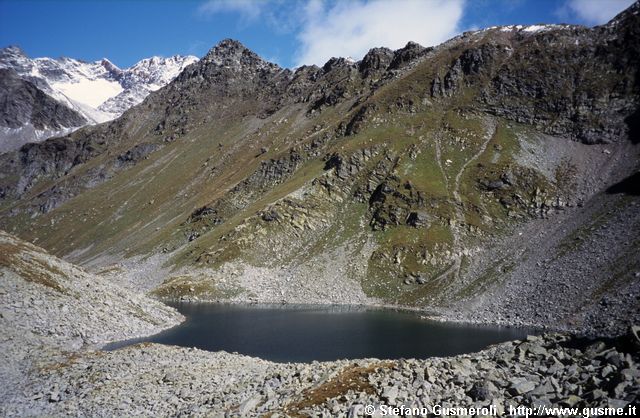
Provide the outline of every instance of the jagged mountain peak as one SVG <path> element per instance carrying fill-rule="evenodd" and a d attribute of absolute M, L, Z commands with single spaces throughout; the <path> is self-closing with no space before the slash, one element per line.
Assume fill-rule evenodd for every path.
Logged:
<path fill-rule="evenodd" d="M 409 41 L 405 46 L 405 47 L 401 49 L 414 49 L 425 48 L 420 44 L 418 43 L 413 41 Z"/>
<path fill-rule="evenodd" d="M 125 88 L 131 88 L 135 89 L 138 86 L 143 84 L 148 87 L 148 90 L 154 91 L 165 85 L 174 78 L 187 66 L 197 61 L 197 57 L 193 56 L 188 56 L 176 55 L 169 57 L 154 56 L 138 61 L 137 63 L 123 71 L 120 81 Z"/>
<path fill-rule="evenodd" d="M 332 57 L 326 62 L 322 68 L 325 73 L 329 72 L 335 69 L 340 67 L 351 66 L 355 65 L 356 61 L 349 57 Z"/>
<path fill-rule="evenodd" d="M 414 60 L 422 56 L 434 48 L 427 48 L 415 42 L 409 41 L 404 47 L 395 51 L 394 50 L 393 59 L 390 65 L 390 69 L 397 69 L 404 65 L 404 64 Z"/>
<path fill-rule="evenodd" d="M 328 60 L 322 67 L 323 71 L 327 73 L 338 68 L 349 67 L 357 67 L 364 77 L 368 77 L 375 73 L 383 72 L 389 69 L 397 69 L 405 63 L 413 60 L 419 57 L 431 48 L 426 48 L 416 42 L 410 41 L 402 48 L 395 50 L 385 47 L 375 47 L 370 49 L 360 61 L 356 61 L 350 57 L 334 57 Z"/>
<path fill-rule="evenodd" d="M 212 49 L 214 49 L 219 48 L 217 49 L 238 50 L 248 50 L 248 48 L 243 44 L 239 41 L 231 38 L 226 38 L 222 40 Z"/>
<path fill-rule="evenodd" d="M 238 41 L 233 39 L 228 38 L 221 41 L 208 52 L 201 61 L 206 64 L 214 64 L 218 66 L 234 68 L 247 67 L 261 69 L 266 67 L 273 68 L 280 68 L 276 64 L 268 62 Z"/>
<path fill-rule="evenodd" d="M 8 46 L 0 49 L 0 55 L 17 55 L 26 56 L 26 54 L 19 46 L 15 45 L 10 45 Z"/>
<path fill-rule="evenodd" d="M 11 45 L 0 49 L 0 68 L 3 62 L 11 65 L 12 66 L 18 66 L 27 59 L 26 54 L 19 46 L 15 46 Z"/>
<path fill-rule="evenodd" d="M 197 57 L 189 55 L 182 55 L 178 54 L 168 57 L 164 57 L 155 55 L 141 60 L 129 68 L 131 70 L 138 68 L 144 67 L 148 67 L 162 65 L 167 65 L 173 63 L 178 63 L 188 61 L 192 62 L 197 61 Z"/>
<path fill-rule="evenodd" d="M 239 41 L 234 39 L 229 38 L 225 38 L 217 43 L 215 46 L 211 48 L 205 57 L 213 57 L 219 55 L 225 55 L 232 54 L 241 53 L 248 52 L 246 53 L 256 54 Z"/>
<path fill-rule="evenodd" d="M 108 72 L 116 76 L 118 76 L 122 74 L 122 70 L 116 65 L 106 58 L 103 58 L 100 63 L 107 71 Z"/>
<path fill-rule="evenodd" d="M 363 60 L 367 57 L 369 57 L 382 54 L 385 55 L 389 54 L 393 54 L 393 50 L 385 46 L 381 46 L 379 47 L 375 47 L 370 49 L 365 55 L 363 59 Z"/>
<path fill-rule="evenodd" d="M 386 67 L 389 63 L 393 56 L 393 52 L 391 49 L 384 47 L 377 47 L 369 50 L 367 53 L 359 63 L 359 67 L 361 72 L 371 69 L 378 69 L 382 66 Z"/>

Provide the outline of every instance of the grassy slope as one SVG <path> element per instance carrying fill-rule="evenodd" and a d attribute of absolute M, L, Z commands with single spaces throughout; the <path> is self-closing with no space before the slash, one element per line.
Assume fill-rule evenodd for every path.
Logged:
<path fill-rule="evenodd" d="M 371 237 L 376 246 L 361 284 L 367 294 L 396 302 L 423 304 L 443 293 L 452 277 L 444 273 L 467 247 L 484 245 L 492 237 L 506 232 L 515 221 L 498 199 L 498 194 L 484 191 L 479 180 L 494 180 L 507 169 L 518 171 L 515 155 L 519 150 L 517 135 L 524 128 L 499 120 L 497 130 L 485 150 L 460 174 L 460 202 L 456 202 L 451 187 L 466 162 L 476 154 L 486 139 L 485 116 L 474 109 L 475 88 L 464 87 L 451 98 L 427 100 L 428 82 L 461 51 L 454 49 L 438 53 L 408 73 L 370 94 L 362 105 L 373 105 L 376 110 L 356 135 L 332 137 L 317 156 L 308 154 L 296 173 L 270 189 L 243 193 L 249 200 L 238 209 L 221 214 L 225 223 L 210 228 L 193 241 L 188 243 L 182 226 L 195 209 L 232 196 L 231 190 L 258 169 L 260 162 L 287 155 L 290 148 L 300 149 L 327 134 L 332 134 L 339 123 L 347 121 L 360 109 L 349 100 L 309 118 L 304 106 L 292 105 L 262 121 L 249 117 L 210 120 L 95 188 L 89 189 L 47 214 L 28 220 L 17 216 L 10 221 L 13 232 L 36 242 L 58 255 L 69 255 L 80 263 L 105 254 L 127 257 L 159 253 L 165 248 L 173 251 L 167 265 L 179 267 L 218 267 L 232 260 L 258 265 L 303 263 L 347 242 Z M 431 218 L 428 228 L 415 228 L 405 225 L 392 226 L 383 231 L 370 230 L 371 211 L 366 203 L 353 201 L 353 191 L 366 185 L 381 155 L 367 162 L 366 167 L 346 185 L 342 195 L 330 196 L 313 181 L 334 174 L 323 169 L 326 157 L 335 152 L 345 155 L 376 146 L 399 159 L 391 175 L 398 185 L 408 182 L 425 196 L 426 209 Z M 267 223 L 260 219 L 259 212 L 276 205 L 291 216 L 285 222 Z M 77 169 L 86 171 L 99 166 L 122 150 L 117 149 Z M 404 284 L 405 277 L 425 276 L 427 284 Z M 153 140 L 148 134 L 139 134 L 126 145 Z M 529 199 L 532 191 L 528 183 L 516 192 Z M 307 197 L 290 198 L 303 187 L 312 190 Z M 30 193 L 35 196 L 51 182 L 46 182 Z M 396 105 L 400 102 L 413 104 L 413 111 Z M 457 205 L 461 205 L 462 220 L 455 219 Z M 284 198 L 293 199 L 299 207 L 293 208 Z M 388 205 L 403 205 L 392 198 Z M 461 238 L 456 248 L 454 233 Z M 550 183 L 542 187 L 554 189 Z"/>

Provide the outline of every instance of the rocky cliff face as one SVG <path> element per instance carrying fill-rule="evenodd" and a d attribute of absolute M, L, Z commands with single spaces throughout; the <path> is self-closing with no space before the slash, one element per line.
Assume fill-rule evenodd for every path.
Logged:
<path fill-rule="evenodd" d="M 592 326 L 592 310 L 576 315 L 579 304 L 593 306 L 623 290 L 637 294 L 637 244 L 621 244 L 610 233 L 600 248 L 617 248 L 627 257 L 603 257 L 574 237 L 586 237 L 609 211 L 625 213 L 606 230 L 638 231 L 636 196 L 631 193 L 609 194 L 607 188 L 637 170 L 638 58 L 638 3 L 606 25 L 592 29 L 570 26 L 501 27 L 466 33 L 431 49 L 412 43 L 397 51 L 373 48 L 360 63 L 335 57 L 321 67 L 304 67 L 292 71 L 267 62 L 234 40 L 223 40 L 198 62 L 114 121 L 0 156 L 1 226 L 68 258 L 94 267 L 125 259 L 148 272 L 167 280 L 154 291 L 166 297 L 279 301 L 316 301 L 393 303 L 460 313 L 460 306 L 474 306 L 487 314 L 473 319 L 573 327 Z M 559 307 L 565 299 L 577 302 L 542 317 L 519 318 L 514 313 L 536 307 L 532 295 L 541 292 Z M 499 294 L 511 282 L 512 292 L 499 319 L 484 295 Z M 612 308 L 610 319 L 619 325 L 639 314 Z M 568 285 L 572 271 L 594 278 L 584 288 Z M 570 261 L 582 258 L 590 268 L 578 269 Z M 562 278 L 541 282 L 540 276 Z"/>
<path fill-rule="evenodd" d="M 9 151 L 22 143 L 17 136 L 17 131 L 31 132 L 34 137 L 45 138 L 50 132 L 58 132 L 67 128 L 76 128 L 85 124 L 86 120 L 82 115 L 50 97 L 33 84 L 20 78 L 13 69 L 0 69 L 0 102 L 2 106 L 0 110 L 1 117 L 0 122 L 0 130 L 7 136 L 0 143 L 0 152 Z"/>
<path fill-rule="evenodd" d="M 1 89 L 3 106 L 2 113 L 3 117 L 1 121 L 3 127 L 16 128 L 26 124 L 32 124 L 36 129 L 59 128 L 66 126 L 79 126 L 87 121 L 76 112 L 60 104 L 48 96 L 31 83 L 20 79 L 15 71 L 8 69 L 1 69 L 0 74 Z"/>
<path fill-rule="evenodd" d="M 523 46 L 510 57 L 508 64 L 499 69 L 489 85 L 482 93 L 482 99 L 493 113 L 518 121 L 535 125 L 549 134 L 567 136 L 588 143 L 607 143 L 624 138 L 628 128 L 624 118 L 632 114 L 637 105 L 638 86 L 637 71 L 638 57 L 631 52 L 638 49 L 637 30 L 639 16 L 630 12 L 620 22 L 591 30 L 580 28 L 566 28 L 554 31 L 544 31 L 539 35 L 523 41 Z M 466 56 L 468 72 L 484 56 Z"/>

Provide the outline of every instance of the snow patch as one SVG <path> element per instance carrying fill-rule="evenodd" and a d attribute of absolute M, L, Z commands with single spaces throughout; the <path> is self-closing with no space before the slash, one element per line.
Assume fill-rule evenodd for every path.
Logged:
<path fill-rule="evenodd" d="M 516 31 L 521 32 L 534 33 L 556 29 L 562 29 L 568 26 L 567 25 L 549 24 L 538 24 L 536 25 L 530 25 L 526 26 L 520 25 L 511 25 L 500 27 L 500 31 L 505 32 L 509 32 Z"/>
<path fill-rule="evenodd" d="M 532 25 L 524 28 L 523 31 L 528 32 L 537 32 L 551 29 L 552 27 L 549 25 Z"/>
<path fill-rule="evenodd" d="M 104 79 L 95 79 L 93 80 L 86 78 L 74 82 L 62 83 L 53 83 L 52 86 L 54 89 L 59 91 L 72 100 L 83 103 L 95 108 L 110 98 L 116 96 L 124 90 L 120 84 L 116 81 L 111 81 Z"/>

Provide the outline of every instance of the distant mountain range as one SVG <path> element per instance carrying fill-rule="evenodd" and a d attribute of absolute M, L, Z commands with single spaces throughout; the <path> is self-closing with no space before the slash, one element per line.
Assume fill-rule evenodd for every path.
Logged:
<path fill-rule="evenodd" d="M 121 69 L 107 59 L 93 62 L 86 62 L 70 58 L 29 58 L 19 47 L 11 46 L 0 50 L 0 69 L 3 69 L 0 96 L 4 99 L 0 105 L 0 152 L 15 149 L 27 142 L 35 142 L 49 137 L 67 133 L 87 124 L 100 123 L 114 119 L 132 106 L 142 102 L 149 93 L 163 87 L 180 73 L 186 66 L 197 61 L 198 57 L 176 55 L 168 58 L 156 57 L 147 58 L 126 69 Z M 30 100 L 19 100 L 20 105 L 16 106 L 12 97 L 26 97 Z"/>

